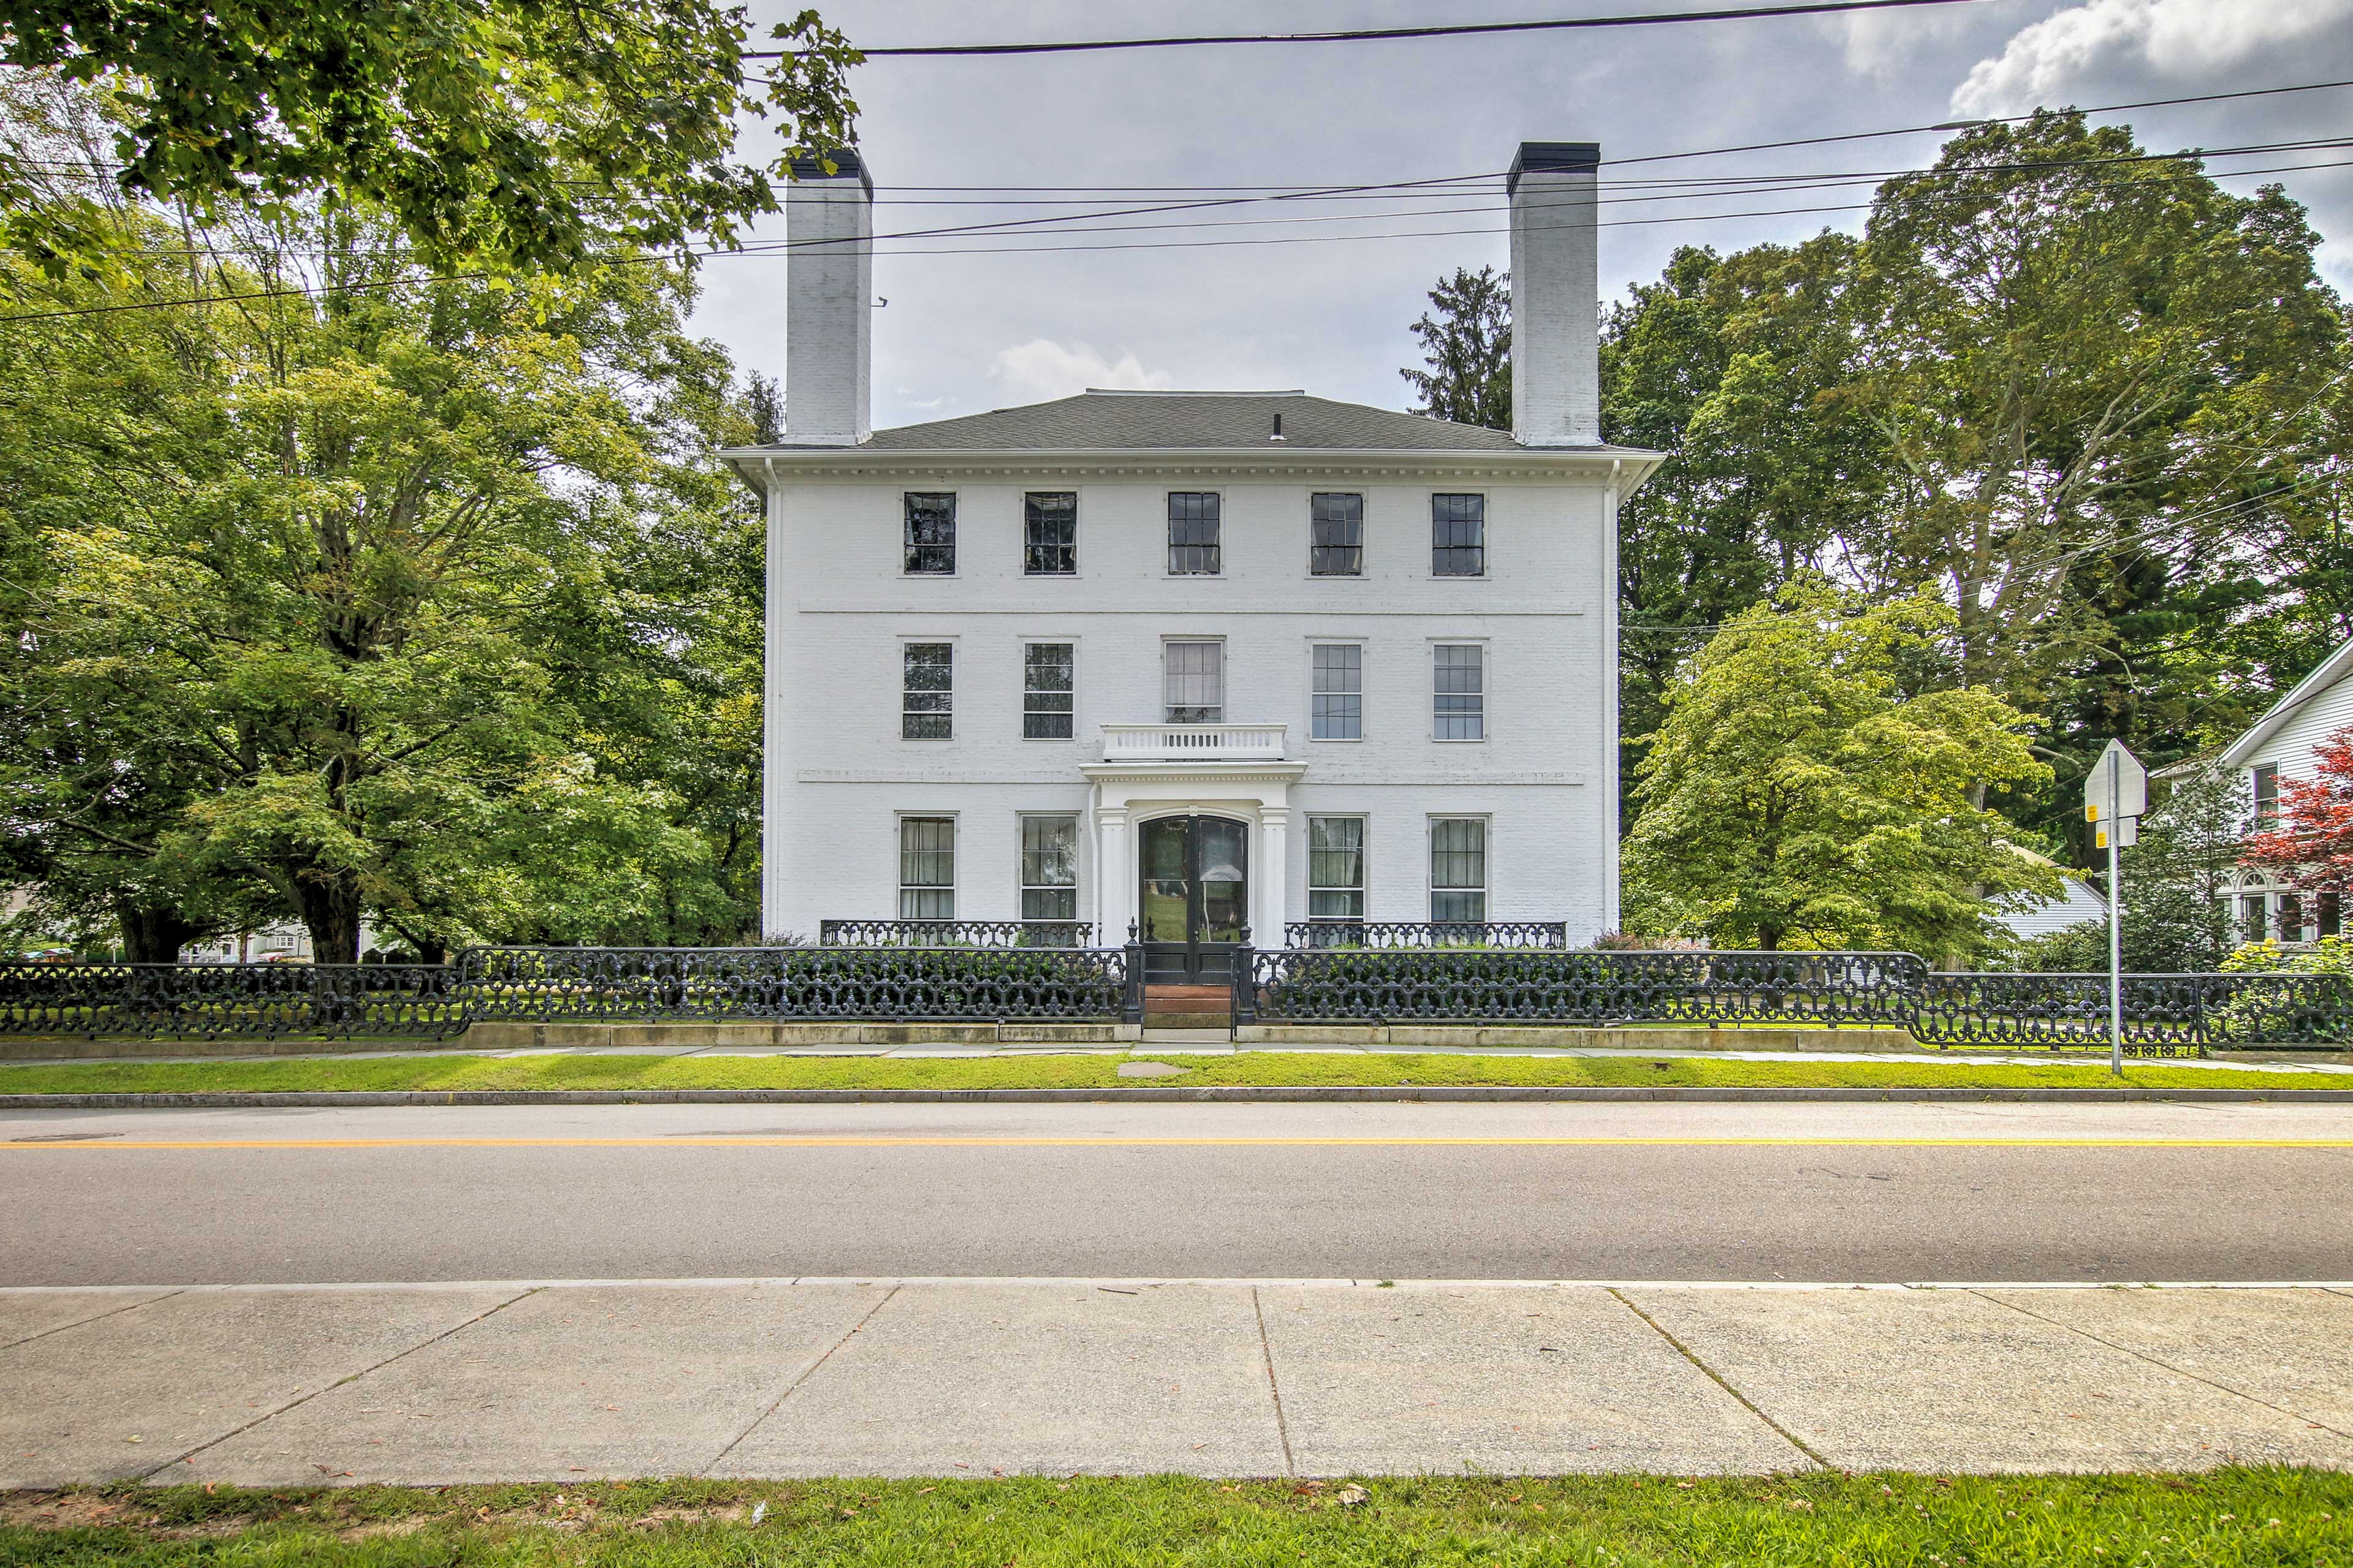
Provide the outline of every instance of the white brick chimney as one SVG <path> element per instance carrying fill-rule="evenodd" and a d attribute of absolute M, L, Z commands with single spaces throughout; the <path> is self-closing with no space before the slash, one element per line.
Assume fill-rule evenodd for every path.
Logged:
<path fill-rule="evenodd" d="M 1587 142 L 1523 142 L 1506 179 L 1511 208 L 1512 336 L 1511 352 L 1515 440 L 1529 446 L 1597 446 L 1600 441 L 1598 333 L 1597 180 L 1599 145 Z"/>
<path fill-rule="evenodd" d="M 837 172 L 829 176 L 816 158 L 794 159 L 794 179 L 785 193 L 788 247 L 786 264 L 786 441 L 797 445 L 857 445 L 870 437 L 872 292 L 872 186 L 859 155 L 846 151 L 830 154 Z"/>

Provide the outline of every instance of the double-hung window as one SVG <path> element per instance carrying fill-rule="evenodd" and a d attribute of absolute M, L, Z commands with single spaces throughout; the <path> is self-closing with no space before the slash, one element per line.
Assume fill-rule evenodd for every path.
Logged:
<path fill-rule="evenodd" d="M 1430 824 L 1430 905 L 1433 923 L 1481 923 L 1486 920 L 1486 819 L 1479 817 L 1431 817 Z"/>
<path fill-rule="evenodd" d="M 1361 493 L 1318 493 L 1311 495 L 1311 574 L 1318 576 L 1355 576 L 1363 574 L 1364 502 Z"/>
<path fill-rule="evenodd" d="M 1219 723 L 1223 721 L 1224 669 L 1223 663 L 1224 643 L 1215 640 L 1171 641 L 1164 643 L 1164 721 L 1171 723 Z"/>
<path fill-rule="evenodd" d="M 2266 764 L 2252 769 L 2252 785 L 2254 811 L 2254 825 L 2258 831 L 2269 831 L 2278 826 L 2279 808 L 2279 792 L 2277 772 L 2275 765 Z"/>
<path fill-rule="evenodd" d="M 1321 741 L 1354 741 L 1362 739 L 1363 678 L 1361 644 L 1316 643 L 1312 649 L 1311 739 Z"/>
<path fill-rule="evenodd" d="M 1074 645 L 1067 643 L 1031 643 L 1024 646 L 1024 695 L 1023 734 L 1025 739 L 1069 740 L 1073 733 Z"/>
<path fill-rule="evenodd" d="M 908 740 L 946 740 L 952 737 L 954 644 L 940 642 L 909 642 L 902 645 L 902 738 Z"/>
<path fill-rule="evenodd" d="M 1441 741 L 1483 741 L 1484 693 L 1483 645 L 1477 644 L 1440 644 L 1433 647 L 1433 738 Z"/>
<path fill-rule="evenodd" d="M 1025 575 L 1075 575 L 1077 495 L 1070 492 L 1032 492 L 1025 495 Z"/>
<path fill-rule="evenodd" d="M 951 920 L 955 919 L 955 822 L 953 817 L 903 816 L 900 818 L 900 885 L 899 917 L 903 920 Z"/>
<path fill-rule="evenodd" d="M 1217 575 L 1221 573 L 1220 519 L 1221 497 L 1216 492 L 1168 492 L 1167 500 L 1168 573 L 1172 575 L 1199 574 Z"/>
<path fill-rule="evenodd" d="M 1309 913 L 1311 921 L 1362 922 L 1365 913 L 1365 818 L 1355 816 L 1311 816 L 1308 820 L 1309 844 L 1308 851 Z"/>
<path fill-rule="evenodd" d="M 1484 496 L 1478 494 L 1433 494 L 1432 504 L 1433 575 L 1481 576 L 1485 573 L 1484 537 Z"/>
<path fill-rule="evenodd" d="M 903 494 L 904 520 L 904 574 L 953 575 L 955 569 L 955 496 L 952 493 L 907 493 Z"/>
<path fill-rule="evenodd" d="M 1072 816 L 1026 816 L 1021 818 L 1020 887 L 1021 917 L 1024 921 L 1071 921 L 1077 920 L 1077 861 L 1078 821 Z"/>

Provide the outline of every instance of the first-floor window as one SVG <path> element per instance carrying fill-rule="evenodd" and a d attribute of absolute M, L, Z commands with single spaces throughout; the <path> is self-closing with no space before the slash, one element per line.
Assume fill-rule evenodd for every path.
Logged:
<path fill-rule="evenodd" d="M 1486 819 L 1472 817 L 1437 817 L 1430 820 L 1430 919 L 1435 923 L 1481 923 L 1486 921 Z"/>
<path fill-rule="evenodd" d="M 1311 816 L 1308 821 L 1309 843 L 1308 858 L 1309 916 L 1314 921 L 1362 921 L 1365 912 L 1365 818 L 1351 816 Z"/>
<path fill-rule="evenodd" d="M 2316 936 L 2327 937 L 2339 935 L 2341 931 L 2339 896 L 2336 891 L 2324 891 L 2316 895 Z"/>
<path fill-rule="evenodd" d="M 1165 722 L 1222 723 L 1224 709 L 1223 642 L 1205 641 L 1170 641 L 1164 645 Z"/>
<path fill-rule="evenodd" d="M 905 920 L 951 920 L 955 918 L 955 821 L 951 817 L 908 816 L 900 818 L 900 918 Z"/>
<path fill-rule="evenodd" d="M 953 644 L 944 643 L 907 643 L 902 646 L 902 738 L 908 740 L 944 740 L 952 738 L 953 678 Z"/>
<path fill-rule="evenodd" d="M 2251 893 L 2241 896 L 2241 922 L 2242 933 L 2247 940 L 2259 941 L 2268 934 L 2265 894 Z"/>
<path fill-rule="evenodd" d="M 2304 916 L 2302 898 L 2298 894 L 2287 893 L 2281 896 L 2279 902 L 2279 933 L 2282 940 L 2287 942 L 2299 942 L 2304 940 Z"/>
<path fill-rule="evenodd" d="M 1025 645 L 1025 683 L 1023 732 L 1026 739 L 1072 739 L 1073 731 L 1074 645 L 1064 643 L 1036 643 Z"/>
<path fill-rule="evenodd" d="M 1311 738 L 1317 740 L 1361 740 L 1363 690 L 1362 679 L 1362 647 L 1353 644 L 1315 644 L 1313 648 L 1313 686 L 1311 702 Z"/>
<path fill-rule="evenodd" d="M 1070 921 L 1077 920 L 1078 821 L 1071 816 L 1039 816 L 1021 817 L 1021 918 L 1026 921 Z"/>
<path fill-rule="evenodd" d="M 1478 741 L 1483 739 L 1483 646 L 1476 644 L 1436 646 L 1433 650 L 1434 706 L 1432 736 L 1440 741 Z"/>

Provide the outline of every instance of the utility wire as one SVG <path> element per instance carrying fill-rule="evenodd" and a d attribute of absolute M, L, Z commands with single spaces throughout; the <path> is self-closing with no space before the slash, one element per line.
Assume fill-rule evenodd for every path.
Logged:
<path fill-rule="evenodd" d="M 1049 54 L 1226 45 L 1314 44 L 1426 39 L 1435 37 L 1625 27 L 1813 16 L 1980 2 L 1977 0 L 1807 0 L 1799 4 L 1694 11 L 1642 13 L 1548 20 L 1344 30 L 1290 34 L 1233 34 L 1050 42 L 900 47 L 860 48 L 865 58 L 945 58 Z M 743 51 L 743 59 L 795 58 L 796 50 Z"/>

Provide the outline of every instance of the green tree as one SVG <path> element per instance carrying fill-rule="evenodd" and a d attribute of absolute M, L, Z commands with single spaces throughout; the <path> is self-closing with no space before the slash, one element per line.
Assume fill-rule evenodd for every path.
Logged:
<path fill-rule="evenodd" d="M 1427 369 L 1400 371 L 1419 399 L 1414 412 L 1431 417 L 1508 431 L 1513 424 L 1510 358 L 1510 300 L 1508 277 L 1484 266 L 1475 273 L 1461 268 L 1432 289 L 1428 296 L 1434 311 L 1425 313 L 1411 329 L 1423 349 Z"/>
<path fill-rule="evenodd" d="M 114 163 L 88 182 L 216 216 L 237 207 L 280 217 L 323 205 L 388 214 L 432 266 L 578 266 L 612 244 L 673 250 L 704 236 L 725 243 L 746 218 L 776 206 L 768 173 L 732 160 L 739 115 L 777 115 L 787 156 L 852 146 L 855 111 L 845 74 L 862 57 L 809 10 L 773 28 L 782 54 L 746 73 L 746 13 L 702 0 L 629 0 L 592 8 L 522 0 L 219 0 L 200 8 L 157 0 L 11 0 L 0 8 L 0 61 L 113 89 L 118 109 Z M 88 188 L 68 204 L 39 201 L 23 165 L 0 166 L 0 203 L 9 209 L 11 237 L 53 268 L 88 259 L 106 228 Z"/>
<path fill-rule="evenodd" d="M 0 336 L 0 604 L 14 635 L 0 650 L 0 806 L 16 875 L 40 879 L 47 916 L 69 925 L 111 910 L 142 956 L 168 956 L 186 936 L 292 913 L 307 923 L 322 961 L 353 957 L 362 917 L 373 914 L 427 953 L 464 940 L 730 940 L 750 918 L 758 727 L 759 521 L 746 496 L 703 455 L 751 431 L 723 353 L 684 333 L 685 277 L 638 258 L 522 281 L 434 282 L 396 227 L 343 213 L 246 226 L 185 227 L 128 205 L 112 211 L 147 300 L 169 302 L 237 285 L 331 287 L 309 297 L 56 317 Z M 99 282 L 47 283 L 16 261 L 18 282 L 67 304 L 120 298 Z"/>
<path fill-rule="evenodd" d="M 1623 855 L 1630 909 L 1638 923 L 1704 936 L 1725 946 L 1906 949 L 1941 961 L 1968 957 L 1995 940 L 1990 899 L 2008 892 L 2056 890 L 2056 876 L 2006 847 L 2003 821 L 1975 804 L 1976 792 L 2038 783 L 2049 773 L 2027 750 L 2024 718 L 1983 689 L 1915 689 L 1948 652 L 1955 616 L 1929 592 L 1865 607 L 1843 599 L 1824 579 L 1806 574 L 1783 586 L 1772 603 L 1743 610 L 1681 672 L 1666 692 L 1666 717 L 1641 769 L 1641 809 Z"/>

